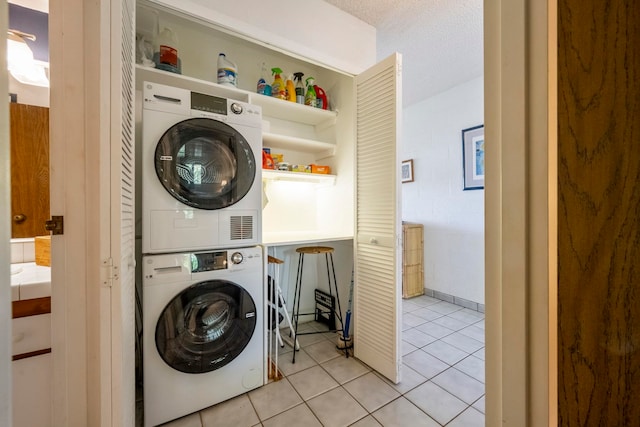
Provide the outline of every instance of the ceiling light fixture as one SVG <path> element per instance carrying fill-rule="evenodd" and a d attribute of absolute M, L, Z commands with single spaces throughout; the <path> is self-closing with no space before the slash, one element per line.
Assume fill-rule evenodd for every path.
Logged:
<path fill-rule="evenodd" d="M 35 41 L 36 37 L 34 35 L 25 33 L 17 30 L 9 29 L 7 40 L 7 59 L 8 69 L 12 76 L 21 83 L 25 84 L 45 87 L 49 87 L 49 81 L 47 77 L 44 64 L 34 60 L 33 52 L 26 43 L 25 39 Z"/>

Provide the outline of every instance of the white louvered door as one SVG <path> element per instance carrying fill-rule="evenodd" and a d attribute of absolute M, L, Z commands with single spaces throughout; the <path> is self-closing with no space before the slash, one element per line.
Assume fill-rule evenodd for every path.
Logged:
<path fill-rule="evenodd" d="M 399 138 L 401 123 L 401 57 L 397 52 L 356 77 L 356 216 L 355 233 L 354 342 L 355 356 L 394 382 L 400 382 L 401 353 L 400 348 L 401 318 L 401 221 Z"/>
<path fill-rule="evenodd" d="M 135 426 L 135 241 L 134 146 L 135 142 L 134 125 L 135 82 L 134 75 L 135 53 L 135 0 L 120 0 L 111 2 L 112 49 L 111 54 L 111 163 L 112 167 L 111 182 L 111 255 L 114 265 L 112 273 L 111 318 L 111 348 L 112 376 L 111 425 Z"/>

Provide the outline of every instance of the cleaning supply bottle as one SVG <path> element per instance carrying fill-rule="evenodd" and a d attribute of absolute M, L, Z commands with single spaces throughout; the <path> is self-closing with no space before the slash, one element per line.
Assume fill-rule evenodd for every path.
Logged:
<path fill-rule="evenodd" d="M 257 93 L 266 95 L 270 96 L 271 94 L 271 87 L 266 81 L 266 65 L 263 61 L 261 71 L 261 75 L 257 83 Z"/>
<path fill-rule="evenodd" d="M 179 60 L 178 56 L 177 35 L 171 28 L 165 27 L 158 35 L 156 40 L 157 50 L 156 68 L 176 73 L 180 73 Z"/>
<path fill-rule="evenodd" d="M 275 67 L 271 69 L 274 76 L 273 82 L 271 86 L 272 92 L 272 96 L 281 99 L 286 100 L 286 89 L 285 84 L 281 76 L 282 70 L 279 68 Z"/>
<path fill-rule="evenodd" d="M 286 89 L 286 98 L 287 100 L 292 102 L 296 102 L 296 92 L 295 87 L 293 81 L 293 75 L 289 74 L 286 81 L 285 85 Z"/>
<path fill-rule="evenodd" d="M 316 107 L 318 108 L 325 109 L 325 111 L 328 107 L 328 99 L 326 93 L 322 88 L 317 85 L 314 85 L 314 89 L 316 93 L 317 98 L 316 103 Z"/>
<path fill-rule="evenodd" d="M 229 60 L 224 53 L 220 53 L 218 57 L 217 83 L 222 85 L 236 87 L 237 85 L 237 68 L 236 64 Z"/>
<path fill-rule="evenodd" d="M 298 72 L 294 73 L 295 82 L 296 82 L 295 86 L 296 102 L 300 104 L 304 104 L 305 102 L 305 87 L 302 78 L 304 74 L 301 72 Z"/>
<path fill-rule="evenodd" d="M 316 106 L 316 102 L 317 96 L 314 87 L 314 78 L 309 76 L 306 80 L 307 88 L 305 96 L 305 105 L 313 106 L 315 107 Z"/>

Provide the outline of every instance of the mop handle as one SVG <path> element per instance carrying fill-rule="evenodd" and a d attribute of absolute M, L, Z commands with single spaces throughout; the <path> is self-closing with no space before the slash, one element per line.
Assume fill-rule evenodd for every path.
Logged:
<path fill-rule="evenodd" d="M 354 271 L 352 267 L 352 272 L 350 286 L 348 304 L 346 314 L 343 336 L 345 340 L 349 338 L 349 332 L 351 316 L 354 284 Z"/>

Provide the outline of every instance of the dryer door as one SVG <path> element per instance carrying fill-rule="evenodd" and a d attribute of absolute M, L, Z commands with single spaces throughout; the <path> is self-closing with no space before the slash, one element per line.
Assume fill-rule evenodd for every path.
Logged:
<path fill-rule="evenodd" d="M 223 280 L 212 280 L 195 284 L 184 290 L 173 298 L 162 312 L 156 325 L 155 338 L 157 350 L 164 361 L 173 368 L 181 372 L 197 374 L 213 371 L 227 365 L 242 352 L 249 342 L 254 332 L 256 324 L 256 307 L 254 301 L 246 290 L 237 284 Z"/>
<path fill-rule="evenodd" d="M 234 204 L 245 196 L 253 184 L 256 174 L 255 156 L 245 138 L 232 127 L 220 121 L 207 118 L 194 118 L 185 120 L 174 125 L 165 132 L 157 144 L 155 154 L 155 170 L 160 181 L 169 194 L 182 203 L 195 208 L 210 210 L 221 209 Z"/>

